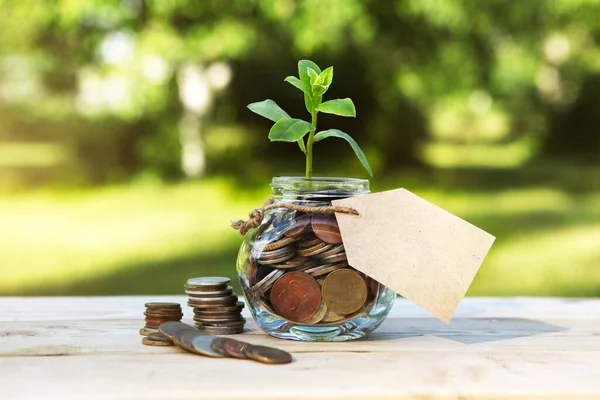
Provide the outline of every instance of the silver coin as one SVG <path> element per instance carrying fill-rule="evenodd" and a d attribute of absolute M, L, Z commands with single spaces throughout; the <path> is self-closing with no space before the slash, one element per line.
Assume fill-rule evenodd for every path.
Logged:
<path fill-rule="evenodd" d="M 199 327 L 198 329 L 203 332 L 206 332 L 207 334 L 218 335 L 227 335 L 240 334 L 244 332 L 244 328 L 242 327 L 233 327 L 235 328 L 227 327 Z"/>
<path fill-rule="evenodd" d="M 262 280 L 255 285 L 252 289 L 253 290 L 261 294 L 266 292 L 274 283 L 280 276 L 284 274 L 284 271 L 278 270 L 274 270 Z"/>
<path fill-rule="evenodd" d="M 281 263 L 288 260 L 296 255 L 293 252 L 279 258 L 269 259 L 259 259 L 256 261 L 260 264 L 267 265 L 271 265 Z"/>
<path fill-rule="evenodd" d="M 231 295 L 227 296 L 221 297 L 208 298 L 188 297 L 188 305 L 197 308 L 209 308 L 227 306 L 231 306 L 235 305 L 238 301 L 238 295 Z"/>
<path fill-rule="evenodd" d="M 216 323 L 239 322 L 245 322 L 245 318 L 243 318 L 239 313 L 238 315 L 219 318 L 214 317 L 210 318 L 211 317 L 205 317 L 196 315 L 193 319 L 194 321 L 203 323 L 212 324 Z"/>
<path fill-rule="evenodd" d="M 325 275 L 330 273 L 338 269 L 342 268 L 347 267 L 347 263 L 340 263 L 336 264 L 327 264 L 312 268 L 305 271 L 304 272 L 309 274 L 314 277 L 317 277 Z"/>
<path fill-rule="evenodd" d="M 345 261 L 347 260 L 347 256 L 345 252 L 341 252 L 341 253 L 330 255 L 326 257 L 322 257 L 321 260 L 324 262 L 336 263 L 337 262 Z"/>
<path fill-rule="evenodd" d="M 337 245 L 332 248 L 331 249 L 317 255 L 316 257 L 321 259 L 323 258 L 341 253 L 345 251 L 343 244 L 339 245 Z"/>
<path fill-rule="evenodd" d="M 216 291 L 209 291 L 187 290 L 186 288 L 185 292 L 188 296 L 193 297 L 201 297 L 205 298 L 216 297 L 223 297 L 228 296 L 233 294 L 233 288 L 230 286 L 226 288 L 227 289 Z"/>
<path fill-rule="evenodd" d="M 204 321 L 196 323 L 196 326 L 211 327 L 240 327 L 244 325 L 246 321 L 243 317 L 242 319 L 234 321 L 212 322 L 204 322 Z"/>
<path fill-rule="evenodd" d="M 220 358 L 224 357 L 220 354 L 211 349 L 211 344 L 214 337 L 203 332 L 197 331 L 195 332 L 185 332 L 180 336 L 177 344 L 184 349 L 190 352 L 211 357 Z"/>
<path fill-rule="evenodd" d="M 333 247 L 333 245 L 323 242 L 311 247 L 304 249 L 298 250 L 298 254 L 304 257 L 312 257 L 327 251 Z"/>
<path fill-rule="evenodd" d="M 261 260 L 268 261 L 268 260 L 281 258 L 290 254 L 294 254 L 294 248 L 289 245 L 273 250 L 265 250 L 261 251 L 258 255 L 258 259 Z"/>
<path fill-rule="evenodd" d="M 189 286 L 204 287 L 211 287 L 224 285 L 228 285 L 231 281 L 231 279 L 226 277 L 200 277 L 196 278 L 192 278 L 188 279 L 186 284 Z"/>

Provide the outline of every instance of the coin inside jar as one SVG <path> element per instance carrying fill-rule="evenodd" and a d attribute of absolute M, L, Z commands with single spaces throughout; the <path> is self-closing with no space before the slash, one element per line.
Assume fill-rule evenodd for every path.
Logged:
<path fill-rule="evenodd" d="M 309 275 L 303 272 L 289 272 L 280 277 L 273 285 L 271 290 L 270 299 L 274 309 L 280 316 L 293 322 L 302 322 L 308 320 L 317 313 L 321 305 L 321 288 L 315 279 Z"/>
<path fill-rule="evenodd" d="M 367 289 L 366 284 L 362 277 L 355 271 L 347 268 L 343 268 L 332 272 L 328 275 L 323 284 L 322 293 L 324 301 L 329 309 L 336 314 L 347 315 L 357 311 L 363 306 L 367 298 Z"/>
<path fill-rule="evenodd" d="M 283 232 L 284 236 L 289 237 L 295 237 L 303 233 L 310 224 L 311 219 L 309 215 L 305 215 L 295 219 L 288 229 Z"/>
<path fill-rule="evenodd" d="M 335 215 L 333 214 L 313 214 L 311 224 L 314 233 L 318 237 L 325 242 L 331 244 L 338 244 L 342 243 L 342 239 Z"/>

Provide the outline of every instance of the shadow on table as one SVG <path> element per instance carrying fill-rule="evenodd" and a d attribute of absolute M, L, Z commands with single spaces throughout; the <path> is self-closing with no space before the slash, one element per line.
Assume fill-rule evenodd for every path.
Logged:
<path fill-rule="evenodd" d="M 566 331 L 567 328 L 535 320 L 515 318 L 487 319 L 475 318 L 469 319 L 465 318 L 453 320 L 449 325 L 435 319 L 421 318 L 417 319 L 411 318 L 386 320 L 380 329 L 363 340 L 386 340 L 424 336 L 428 335 L 442 338 L 465 344 L 473 344 L 506 340 L 533 336 L 548 333 Z"/>

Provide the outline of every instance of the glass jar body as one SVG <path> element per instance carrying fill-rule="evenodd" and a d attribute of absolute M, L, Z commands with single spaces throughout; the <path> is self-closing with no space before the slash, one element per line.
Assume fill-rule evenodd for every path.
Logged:
<path fill-rule="evenodd" d="M 391 309 L 396 295 L 393 291 L 348 265 L 342 241 L 334 214 L 276 208 L 266 212 L 260 227 L 250 230 L 245 236 L 237 258 L 237 271 L 251 314 L 260 328 L 274 337 L 308 341 L 343 341 L 362 337 L 376 329 L 383 321 Z M 369 193 L 369 180 L 337 178 L 318 178 L 276 177 L 271 184 L 275 205 L 296 205 L 308 207 L 330 206 L 332 200 L 350 197 Z"/>

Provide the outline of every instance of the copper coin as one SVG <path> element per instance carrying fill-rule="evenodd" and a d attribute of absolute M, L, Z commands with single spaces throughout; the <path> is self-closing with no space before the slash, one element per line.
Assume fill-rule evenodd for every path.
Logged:
<path fill-rule="evenodd" d="M 202 332 L 213 335 L 227 335 L 240 334 L 244 332 L 244 327 L 216 327 L 197 325 L 197 329 Z"/>
<path fill-rule="evenodd" d="M 347 315 L 357 311 L 363 306 L 367 298 L 367 288 L 364 279 L 355 271 L 347 268 L 343 268 L 332 272 L 328 275 L 323 284 L 323 299 L 329 309 L 333 312 L 340 315 Z"/>
<path fill-rule="evenodd" d="M 291 354 L 279 349 L 263 346 L 248 345 L 243 350 L 244 354 L 249 358 L 253 360 L 268 364 L 284 364 L 292 362 L 292 358 Z"/>
<path fill-rule="evenodd" d="M 303 240 L 297 244 L 298 249 L 302 249 L 314 246 L 320 243 L 322 243 L 322 240 L 317 237 L 311 235 L 311 236 Z"/>
<path fill-rule="evenodd" d="M 201 322 L 207 324 L 225 323 L 230 322 L 245 322 L 245 317 L 244 319 L 240 314 L 234 316 L 228 317 L 205 317 L 196 315 L 193 319 L 193 320 L 197 322 Z"/>
<path fill-rule="evenodd" d="M 239 313 L 246 305 L 242 302 L 237 300 L 236 304 L 229 306 L 222 306 L 209 308 L 205 309 L 201 308 L 193 308 L 194 313 L 208 314 L 212 315 L 216 315 L 232 313 Z"/>
<path fill-rule="evenodd" d="M 236 304 L 238 300 L 238 295 L 230 295 L 228 296 L 212 298 L 188 298 L 188 305 L 192 305 L 193 307 L 200 308 L 209 308 L 225 306 L 231 306 Z"/>
<path fill-rule="evenodd" d="M 176 308 L 180 309 L 181 307 L 179 303 L 169 302 L 147 302 L 149 303 L 145 303 L 145 307 L 150 308 L 167 308 L 169 309 Z"/>
<path fill-rule="evenodd" d="M 222 355 L 222 356 L 229 357 L 229 354 L 225 351 L 224 347 L 227 342 L 227 341 L 234 340 L 234 339 L 216 337 L 212 340 L 211 345 L 212 350 Z"/>
<path fill-rule="evenodd" d="M 284 262 L 284 263 L 276 265 L 274 265 L 275 268 L 280 269 L 290 269 L 295 268 L 301 266 L 307 262 L 307 259 L 303 257 L 298 256 Z"/>
<path fill-rule="evenodd" d="M 331 244 L 338 244 L 342 243 L 342 239 L 340 231 L 334 214 L 313 214 L 311 223 L 314 234 L 325 242 Z"/>
<path fill-rule="evenodd" d="M 280 316 L 294 322 L 302 322 L 309 319 L 315 315 L 319 309 L 321 304 L 321 292 L 320 287 L 316 280 L 309 275 L 303 272 L 290 272 L 285 274 L 275 282 L 271 290 L 270 299 L 274 309 Z"/>
<path fill-rule="evenodd" d="M 291 225 L 283 232 L 284 236 L 289 237 L 296 237 L 306 230 L 306 228 L 310 225 L 311 219 L 309 215 L 305 215 L 295 219 Z"/>
<path fill-rule="evenodd" d="M 143 313 L 146 318 L 154 319 L 158 319 L 179 318 L 183 317 L 183 313 L 171 314 L 161 313 L 145 312 Z"/>
<path fill-rule="evenodd" d="M 229 339 L 224 345 L 224 349 L 229 356 L 240 359 L 247 359 L 247 357 L 244 353 L 243 350 L 251 344 L 245 342 L 239 341 L 233 339 Z"/>

